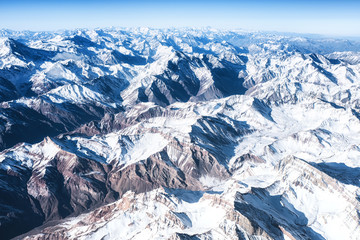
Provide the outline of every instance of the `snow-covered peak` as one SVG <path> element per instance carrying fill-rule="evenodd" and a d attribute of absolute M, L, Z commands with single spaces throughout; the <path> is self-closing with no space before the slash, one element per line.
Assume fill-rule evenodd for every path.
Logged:
<path fill-rule="evenodd" d="M 7 38 L 0 38 L 0 56 L 1 58 L 5 57 L 11 53 L 10 42 L 11 41 Z"/>

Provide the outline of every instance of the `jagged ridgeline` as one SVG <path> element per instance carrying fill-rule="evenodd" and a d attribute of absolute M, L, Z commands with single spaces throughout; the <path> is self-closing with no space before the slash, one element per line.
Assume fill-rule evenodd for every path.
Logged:
<path fill-rule="evenodd" d="M 161 30 L 140 28 L 136 29 L 106 29 L 52 32 L 0 31 L 0 197 L 0 239 L 7 239 L 196 239 L 359 239 L 360 115 L 360 43 L 348 40 L 209 29 L 177 29 Z"/>

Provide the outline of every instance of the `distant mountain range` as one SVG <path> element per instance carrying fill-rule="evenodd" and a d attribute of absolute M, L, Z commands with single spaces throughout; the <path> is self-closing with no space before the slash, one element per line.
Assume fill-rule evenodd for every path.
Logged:
<path fill-rule="evenodd" d="M 314 38 L 256 32 L 226 31 L 211 29 L 112 29 L 47 32 L 35 32 L 0 30 L 0 166 L 0 239 L 33 239 L 360 239 L 360 42 L 338 39 Z"/>

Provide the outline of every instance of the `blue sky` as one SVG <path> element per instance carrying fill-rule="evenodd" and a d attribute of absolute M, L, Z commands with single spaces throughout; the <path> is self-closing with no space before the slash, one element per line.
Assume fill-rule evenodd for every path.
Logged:
<path fill-rule="evenodd" d="M 360 36 L 360 0 L 327 1 L 323 0 L 290 0 L 286 1 L 282 0 L 267 1 L 263 0 L 224 0 L 220 1 L 206 0 L 174 0 L 170 1 L 158 0 L 149 1 L 141 0 L 130 1 L 126 0 L 61 0 L 32 0 L 0 0 L 0 28 L 7 28 L 17 30 L 49 30 L 106 27 L 136 27 L 140 26 L 157 27 L 203 27 L 208 26 L 229 29 L 240 28 L 250 30 L 258 30 L 324 34 L 329 35 Z"/>

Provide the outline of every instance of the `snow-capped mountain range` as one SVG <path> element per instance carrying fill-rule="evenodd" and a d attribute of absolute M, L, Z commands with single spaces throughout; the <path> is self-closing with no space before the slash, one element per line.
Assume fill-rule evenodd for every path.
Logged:
<path fill-rule="evenodd" d="M 166 239 L 360 239 L 360 43 L 355 41 L 253 32 L 207 29 L 109 29 L 50 32 L 0 31 L 0 212 L 0 239 Z"/>

